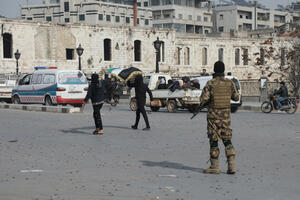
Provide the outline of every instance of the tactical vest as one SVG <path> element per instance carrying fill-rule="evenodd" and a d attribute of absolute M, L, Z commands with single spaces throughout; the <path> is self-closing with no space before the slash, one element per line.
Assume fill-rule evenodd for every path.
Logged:
<path fill-rule="evenodd" d="M 213 96 L 212 101 L 212 108 L 222 109 L 226 108 L 230 108 L 230 103 L 232 92 L 232 81 L 228 79 L 222 78 L 217 78 L 213 81 L 212 82 L 212 92 Z"/>

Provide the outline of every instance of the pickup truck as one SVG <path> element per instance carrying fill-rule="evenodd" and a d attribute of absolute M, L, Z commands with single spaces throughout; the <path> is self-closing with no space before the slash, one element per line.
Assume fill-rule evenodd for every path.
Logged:
<path fill-rule="evenodd" d="M 198 104 L 199 106 L 200 100 L 201 90 L 193 90 L 189 89 L 185 90 L 181 89 L 177 89 L 173 92 L 168 89 L 157 89 L 157 82 L 164 81 L 162 82 L 168 83 L 168 80 L 172 79 L 170 75 L 158 73 L 152 74 L 146 74 L 144 77 L 144 83 L 147 84 L 153 95 L 154 103 L 150 106 L 150 99 L 147 93 L 146 106 L 151 108 L 152 111 L 158 111 L 162 107 L 166 107 L 169 112 L 176 112 L 178 108 L 184 109 L 188 109 L 190 112 L 194 112 Z M 135 111 L 137 109 L 134 89 L 131 89 L 130 96 L 130 106 L 131 110 Z"/>
<path fill-rule="evenodd" d="M 11 103 L 11 96 L 12 90 L 15 86 L 17 78 L 16 76 L 4 76 L 0 78 L 0 101 L 4 101 L 8 103 Z"/>

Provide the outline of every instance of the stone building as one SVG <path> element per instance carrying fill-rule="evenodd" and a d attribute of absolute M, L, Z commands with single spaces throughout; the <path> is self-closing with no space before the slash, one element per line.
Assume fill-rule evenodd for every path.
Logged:
<path fill-rule="evenodd" d="M 81 44 L 84 49 L 82 57 L 82 70 L 87 73 L 99 72 L 109 68 L 135 66 L 146 72 L 155 72 L 155 50 L 152 43 L 158 38 L 163 42 L 161 48 L 160 71 L 171 74 L 173 76 L 182 76 L 187 75 L 198 76 L 204 67 L 209 73 L 213 73 L 213 64 L 218 60 L 224 61 L 226 68 L 226 73 L 229 72 L 241 79 L 258 79 L 262 76 L 268 75 L 253 67 L 257 57 L 264 59 L 262 65 L 266 64 L 267 59 L 264 53 L 270 46 L 264 42 L 267 38 L 251 38 L 238 36 L 208 37 L 201 35 L 191 35 L 187 36 L 179 35 L 174 31 L 169 29 L 139 28 L 141 27 L 106 27 L 98 25 L 92 26 L 81 24 L 58 24 L 43 22 L 35 22 L 4 19 L 0 19 L 1 34 L 0 45 L 0 73 L 15 73 L 16 69 L 16 61 L 14 57 L 14 53 L 18 49 L 21 54 L 19 61 L 20 72 L 24 73 L 33 71 L 33 66 L 55 66 L 61 69 L 78 69 L 78 58 L 76 54 L 76 48 Z M 293 39 L 285 37 L 283 38 L 274 38 L 273 48 L 280 53 L 282 60 L 276 63 L 278 65 L 285 65 L 285 54 L 287 49 L 290 48 Z M 268 66 L 272 63 L 268 61 Z"/>
<path fill-rule="evenodd" d="M 132 0 L 45 0 L 43 4 L 34 6 L 32 5 L 26 6 L 22 6 L 21 11 L 22 19 L 30 21 L 45 21 L 57 23 L 78 23 L 91 25 L 95 25 L 99 24 L 109 26 L 133 26 L 133 9 Z M 152 27 L 152 15 L 151 8 L 148 7 L 148 3 L 149 2 L 145 3 L 141 0 L 137 9 L 137 20 L 138 26 L 145 27 Z"/>
<path fill-rule="evenodd" d="M 295 12 L 286 10 L 275 10 L 267 9 L 262 6 L 258 5 L 256 2 L 252 3 L 242 0 L 231 0 L 231 2 L 226 3 L 217 5 L 213 8 L 214 10 L 214 26 L 217 32 L 243 31 L 247 31 L 263 29 L 277 29 L 286 23 L 291 23 L 299 18 L 299 14 Z"/>

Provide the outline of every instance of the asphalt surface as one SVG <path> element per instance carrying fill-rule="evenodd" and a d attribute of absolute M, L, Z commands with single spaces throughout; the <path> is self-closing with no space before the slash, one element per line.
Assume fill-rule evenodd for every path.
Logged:
<path fill-rule="evenodd" d="M 148 115 L 151 125 L 151 131 L 146 132 L 141 130 L 144 126 L 143 117 L 138 130 L 129 129 L 135 118 L 135 113 L 130 111 L 128 107 L 123 105 L 115 108 L 105 105 L 102 111 L 104 126 L 104 135 L 91 135 L 94 129 L 91 106 L 89 104 L 83 113 L 77 114 L 65 114 L 21 111 L 0 109 L 0 200 L 123 200 L 151 200 L 155 199 L 176 200 L 197 200 L 201 199 L 210 200 L 254 200 L 298 200 L 300 193 L 300 114 L 273 113 L 269 114 L 246 112 L 238 112 L 232 115 L 233 143 L 237 151 L 237 175 L 226 175 L 226 160 L 224 154 L 224 146 L 220 144 L 221 153 L 220 160 L 222 173 L 218 175 L 207 175 L 202 173 L 203 168 L 209 167 L 209 146 L 206 134 L 206 113 L 202 112 L 194 120 L 190 120 L 191 114 L 185 111 L 177 113 L 168 113 L 164 110 L 157 113 L 152 112 Z"/>

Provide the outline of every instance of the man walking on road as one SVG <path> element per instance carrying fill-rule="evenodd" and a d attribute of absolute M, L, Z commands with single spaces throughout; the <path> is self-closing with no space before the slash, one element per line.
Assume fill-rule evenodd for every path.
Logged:
<path fill-rule="evenodd" d="M 224 75 L 225 66 L 223 62 L 219 61 L 214 64 L 214 70 L 213 79 L 207 82 L 206 86 L 203 89 L 200 99 L 200 108 L 204 105 L 208 105 L 207 122 L 207 132 L 210 144 L 210 158 L 211 166 L 203 171 L 203 173 L 216 174 L 220 174 L 219 162 L 218 158 L 220 153 L 218 146 L 218 141 L 222 140 L 225 147 L 225 152 L 227 157 L 228 167 L 227 174 L 235 174 L 236 171 L 235 166 L 235 150 L 231 142 L 232 134 L 232 130 L 230 127 L 230 111 L 231 113 L 230 104 L 230 100 L 239 101 L 239 95 L 236 88 L 234 83 L 229 79 L 225 78 Z"/>

